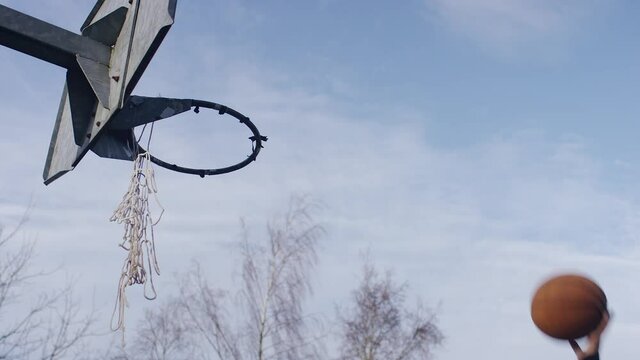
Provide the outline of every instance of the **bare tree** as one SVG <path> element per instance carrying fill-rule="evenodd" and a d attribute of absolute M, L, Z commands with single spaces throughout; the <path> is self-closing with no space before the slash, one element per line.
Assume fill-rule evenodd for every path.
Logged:
<path fill-rule="evenodd" d="M 294 360 L 313 357 L 315 353 L 314 344 L 306 340 L 305 321 L 302 305 L 304 300 L 312 291 L 309 281 L 310 272 L 317 263 L 316 243 L 323 230 L 311 217 L 309 204 L 304 199 L 294 197 L 287 212 L 279 222 L 274 222 L 268 226 L 268 239 L 266 247 L 250 243 L 246 235 L 243 244 L 243 253 L 244 259 L 243 270 L 244 290 L 243 294 L 250 320 L 248 326 L 250 344 L 252 345 L 251 359 L 263 360 L 272 358 Z"/>
<path fill-rule="evenodd" d="M 165 360 L 194 359 L 194 352 L 192 344 L 180 310 L 180 304 L 174 301 L 170 301 L 161 306 L 156 312 L 146 311 L 141 325 L 139 334 L 134 345 L 134 353 L 137 354 L 136 359 L 155 360 Z"/>
<path fill-rule="evenodd" d="M 14 251 L 10 252 L 8 250 L 10 243 L 27 219 L 26 213 L 14 230 L 5 235 L 4 228 L 0 228 L 0 316 L 6 316 L 7 309 L 15 302 L 19 288 L 34 275 L 29 273 L 28 265 L 33 255 L 33 243 L 24 243 Z M 4 324 L 0 329 L 0 359 L 9 359 L 23 357 L 34 351 L 36 346 L 33 339 L 29 337 L 37 325 L 36 318 L 49 304 L 49 300 L 45 298 L 40 298 L 27 314 L 12 323 L 2 322 Z"/>
<path fill-rule="evenodd" d="M 284 215 L 267 225 L 267 238 L 257 243 L 244 225 L 241 241 L 242 275 L 239 292 L 225 291 L 213 287 L 198 264 L 180 278 L 179 294 L 168 300 L 167 305 L 147 313 L 138 330 L 131 358 L 156 360 L 165 359 L 267 360 L 277 359 L 295 360 L 320 358 L 321 338 L 312 335 L 308 325 L 316 318 L 307 316 L 303 309 L 303 303 L 312 292 L 310 276 L 317 262 L 316 246 L 323 230 L 312 217 L 313 204 L 295 197 Z M 435 315 L 419 304 L 414 309 L 405 305 L 407 286 L 395 284 L 389 272 L 382 276 L 366 261 L 361 282 L 353 294 L 353 305 L 338 313 L 341 329 L 340 360 L 412 360 L 429 358 L 433 348 L 442 342 L 443 337 L 436 323 Z M 124 355 L 116 359 L 129 359 Z"/>
<path fill-rule="evenodd" d="M 176 309 L 180 312 L 175 321 L 169 319 L 170 312 L 160 310 L 148 314 L 136 340 L 145 345 L 146 353 L 160 344 L 174 344 L 173 339 L 187 348 L 189 344 L 197 344 L 201 348 L 191 356 L 207 359 L 236 360 L 288 360 L 311 359 L 317 356 L 316 340 L 308 335 L 306 325 L 310 318 L 303 313 L 303 302 L 312 289 L 309 279 L 311 271 L 317 262 L 316 245 L 323 232 L 322 227 L 313 220 L 312 212 L 316 205 L 305 198 L 293 197 L 284 216 L 267 224 L 267 237 L 264 242 L 254 242 L 245 225 L 241 242 L 241 252 L 243 260 L 241 288 L 232 300 L 228 292 L 217 289 L 210 285 L 198 264 L 181 279 L 180 294 L 169 302 L 177 304 Z M 172 325 L 169 331 L 159 330 L 164 323 Z"/>
<path fill-rule="evenodd" d="M 94 321 L 93 311 L 83 317 L 73 299 L 73 293 L 70 285 L 57 292 L 39 294 L 30 307 L 21 314 L 21 307 L 26 301 L 22 299 L 29 292 L 27 288 L 31 280 L 47 275 L 41 272 L 33 272 L 30 268 L 34 255 L 34 241 L 27 240 L 14 248 L 13 243 L 27 219 L 27 212 L 15 228 L 6 235 L 0 227 L 0 320 L 0 356 L 0 360 L 27 359 L 53 360 L 72 357 L 84 339 L 91 335 L 90 329 Z M 11 312 L 11 319 L 6 319 Z"/>
<path fill-rule="evenodd" d="M 178 302 L 188 328 L 192 331 L 196 342 L 206 344 L 203 353 L 212 353 L 213 356 L 202 356 L 206 358 L 211 358 L 235 360 L 242 359 L 239 341 L 241 334 L 229 323 L 230 309 L 233 304 L 229 302 L 227 292 L 212 287 L 203 273 L 199 263 L 195 262 L 192 269 L 181 278 L 180 287 L 181 296 Z"/>
<path fill-rule="evenodd" d="M 338 317 L 342 327 L 340 356 L 340 360 L 403 360 L 426 359 L 430 357 L 432 348 L 442 342 L 443 336 L 435 323 L 435 315 L 429 312 L 420 304 L 413 310 L 408 309 L 405 305 L 407 285 L 399 285 L 395 283 L 390 273 L 381 276 L 367 259 L 364 266 L 362 279 L 360 284 L 353 294 L 353 305 L 346 310 L 338 311 Z"/>

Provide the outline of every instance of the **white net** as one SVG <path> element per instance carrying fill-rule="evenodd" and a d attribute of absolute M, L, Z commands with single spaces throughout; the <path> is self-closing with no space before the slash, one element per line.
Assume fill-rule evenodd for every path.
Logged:
<path fill-rule="evenodd" d="M 116 303 L 111 321 L 111 328 L 115 331 L 119 329 L 124 330 L 125 309 L 128 305 L 125 292 L 126 287 L 136 284 L 142 284 L 144 288 L 144 297 L 151 300 L 156 298 L 156 292 L 153 282 L 153 273 L 159 274 L 159 269 L 156 257 L 154 238 L 154 227 L 160 220 L 164 211 L 157 198 L 157 189 L 149 152 L 148 151 L 138 155 L 134 162 L 134 167 L 129 188 L 110 220 L 124 225 L 125 231 L 120 246 L 129 253 L 124 262 L 119 282 Z M 153 219 L 149 202 L 150 198 L 154 199 L 157 205 L 161 210 L 157 220 Z"/>

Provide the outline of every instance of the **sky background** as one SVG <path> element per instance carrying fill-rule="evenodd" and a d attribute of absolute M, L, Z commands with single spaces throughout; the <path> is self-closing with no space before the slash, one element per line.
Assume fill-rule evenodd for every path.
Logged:
<path fill-rule="evenodd" d="M 316 292 L 308 311 L 332 316 L 335 303 L 343 303 L 358 280 L 362 253 L 366 250 L 381 268 L 393 269 L 397 280 L 409 283 L 411 300 L 418 296 L 439 312 L 439 325 L 448 339 L 435 353 L 437 360 L 482 359 L 571 359 L 569 345 L 546 338 L 530 322 L 530 296 L 544 278 L 560 272 L 587 273 L 605 289 L 614 315 L 601 352 L 605 359 L 628 358 L 636 353 L 640 329 L 638 273 L 640 269 L 640 149 L 639 134 L 640 48 L 639 2 L 627 0 L 505 0 L 309 1 L 179 0 L 176 22 L 133 94 L 201 99 L 223 103 L 249 116 L 269 139 L 257 162 L 236 173 L 203 179 L 156 169 L 160 200 L 166 210 L 158 231 L 157 245 L 162 276 L 155 282 L 161 297 L 176 288 L 173 274 L 187 269 L 193 258 L 203 263 L 212 281 L 224 288 L 237 281 L 240 217 L 259 233 L 264 223 L 284 208 L 290 195 L 306 193 L 326 204 L 318 219 L 327 228 L 314 281 Z M 0 47 L 0 67 L 4 86 L 0 87 L 0 224 L 12 227 L 31 201 L 35 204 L 24 237 L 38 239 L 37 268 L 63 267 L 36 288 L 60 286 L 70 279 L 77 282 L 76 293 L 102 310 L 100 320 L 106 329 L 124 254 L 117 246 L 123 229 L 108 220 L 128 186 L 132 163 L 101 159 L 90 152 L 75 170 L 45 188 L 41 177 L 66 70 Z M 198 117 L 187 115 L 156 123 L 152 148 L 157 157 L 192 166 L 217 167 L 239 161 L 250 151 L 246 130 L 232 119 L 202 112 Z M 3 4 L 76 32 L 95 2 L 90 0 L 2 0 Z M 130 290 L 129 330 L 144 310 L 158 305 Z"/>

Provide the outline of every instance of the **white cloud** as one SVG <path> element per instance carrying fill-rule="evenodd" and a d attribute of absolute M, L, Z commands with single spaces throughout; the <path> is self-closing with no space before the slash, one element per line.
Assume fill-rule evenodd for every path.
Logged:
<path fill-rule="evenodd" d="M 528 48 L 554 47 L 559 44 L 566 46 L 566 41 L 569 36 L 576 32 L 588 15 L 592 14 L 597 7 L 601 8 L 601 2 L 597 0 L 582 1 L 578 0 L 561 1 L 549 0 L 424 0 L 427 8 L 432 20 L 437 19 L 449 29 L 465 36 L 482 46 L 502 55 L 513 55 Z"/>

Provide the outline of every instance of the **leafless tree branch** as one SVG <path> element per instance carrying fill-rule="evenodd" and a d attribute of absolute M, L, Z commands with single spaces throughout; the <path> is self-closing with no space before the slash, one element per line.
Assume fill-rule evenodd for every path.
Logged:
<path fill-rule="evenodd" d="M 6 317 L 9 312 L 14 321 L 6 320 L 0 324 L 0 360 L 29 359 L 56 360 L 69 355 L 72 350 L 78 348 L 80 342 L 90 335 L 90 328 L 94 321 L 93 311 L 83 317 L 72 299 L 71 287 L 67 287 L 60 291 L 40 294 L 35 302 L 21 315 L 19 305 L 25 301 L 18 301 L 29 292 L 27 285 L 31 284 L 30 280 L 44 276 L 44 272 L 34 272 L 29 269 L 34 258 L 35 241 L 27 240 L 22 244 L 14 248 L 13 242 L 28 219 L 28 210 L 20 220 L 16 228 L 5 235 L 0 228 L 0 318 Z"/>
<path fill-rule="evenodd" d="M 312 214 L 315 205 L 303 197 L 293 197 L 287 211 L 282 218 L 270 223 L 267 228 L 268 238 L 266 247 L 251 243 L 248 236 L 244 236 L 242 245 L 244 261 L 243 268 L 244 296 L 250 319 L 250 343 L 254 345 L 250 358 L 260 360 L 275 358 L 292 360 L 311 357 L 315 352 L 314 345 L 305 339 L 306 332 L 302 306 L 304 299 L 311 294 L 310 272 L 318 262 L 316 248 L 318 239 L 324 232 L 322 227 L 314 221 Z"/>
<path fill-rule="evenodd" d="M 363 270 L 363 276 L 360 284 L 353 294 L 353 304 L 346 312 L 338 310 L 338 317 L 342 327 L 342 335 L 341 360 L 403 360 L 426 359 L 430 357 L 432 348 L 442 343 L 443 337 L 436 323 L 435 315 L 419 304 L 415 310 L 408 309 L 405 305 L 407 286 L 395 284 L 390 272 L 381 277 L 370 262 L 366 259 Z"/>
<path fill-rule="evenodd" d="M 193 269 L 182 278 L 180 289 L 182 295 L 179 300 L 180 307 L 184 312 L 188 326 L 211 347 L 219 359 L 242 360 L 241 354 L 238 347 L 237 339 L 238 335 L 233 331 L 227 320 L 228 314 L 224 302 L 227 294 L 223 291 L 214 289 L 207 281 L 198 263 L 194 263 Z"/>

